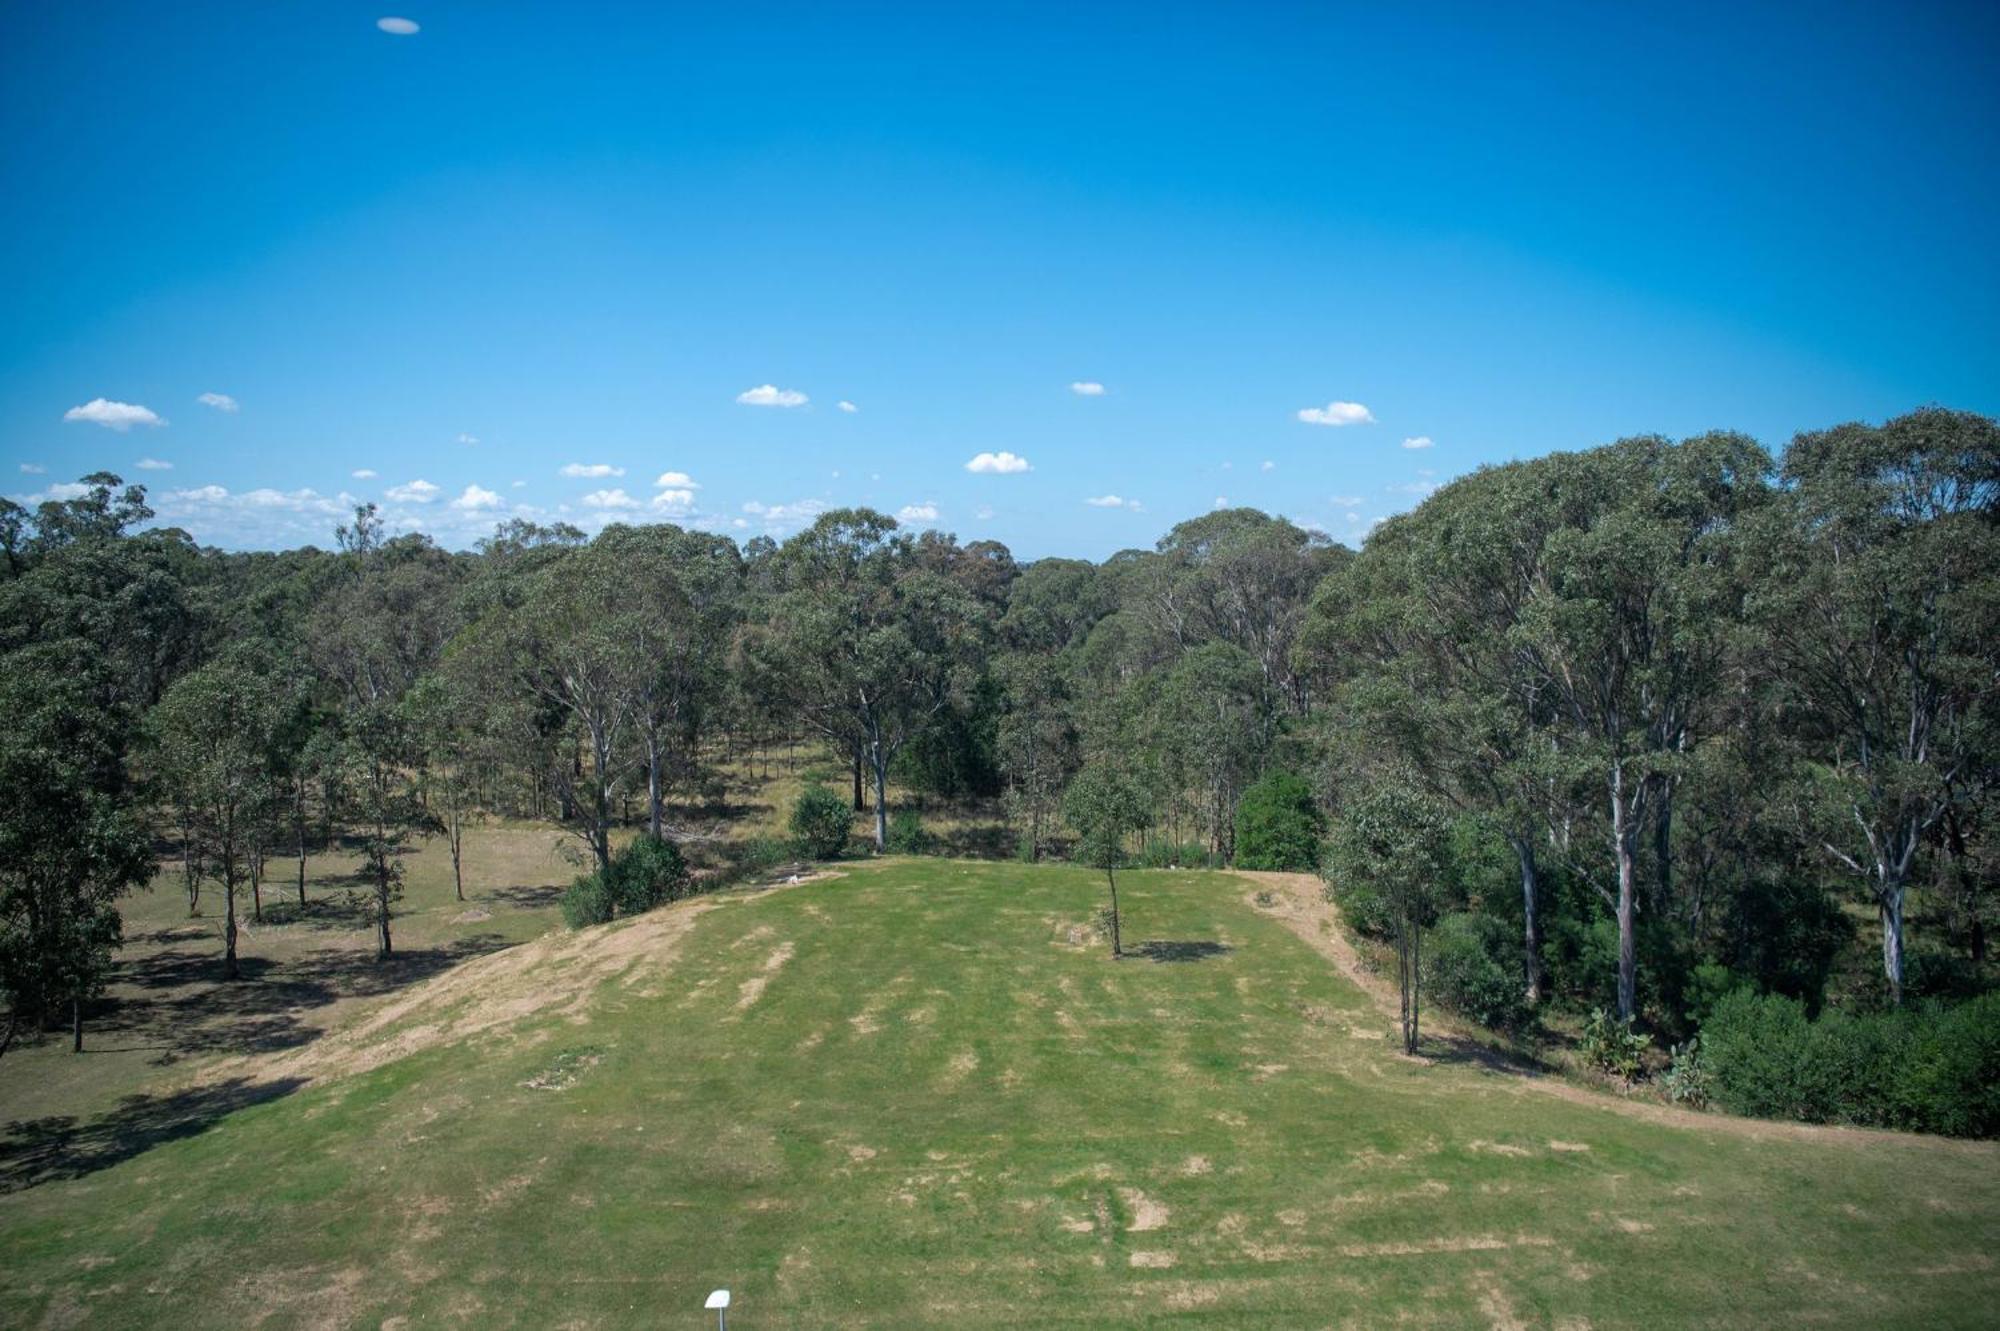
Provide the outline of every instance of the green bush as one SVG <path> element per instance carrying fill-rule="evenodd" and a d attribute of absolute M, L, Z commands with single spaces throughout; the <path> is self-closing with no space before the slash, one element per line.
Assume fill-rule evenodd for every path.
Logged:
<path fill-rule="evenodd" d="M 1235 863 L 1245 869 L 1310 872 L 1319 864 L 1326 825 L 1306 781 L 1288 772 L 1271 772 L 1247 789 L 1238 803 L 1235 818 Z"/>
<path fill-rule="evenodd" d="M 1443 917 L 1426 946 L 1427 983 L 1433 996 L 1447 1007 L 1489 1028 L 1515 1030 L 1526 1024 L 1531 1014 L 1525 996 L 1515 941 L 1505 922 L 1477 914 L 1459 913 Z"/>
<path fill-rule="evenodd" d="M 1599 1008 L 1587 1019 L 1581 1035 L 1579 1049 L 1586 1062 L 1601 1072 L 1618 1077 L 1628 1083 L 1636 1079 L 1641 1067 L 1641 1058 L 1648 1043 L 1647 1037 L 1632 1029 L 1630 1022 L 1617 1019 L 1606 1009 Z"/>
<path fill-rule="evenodd" d="M 1162 868 L 1222 868 L 1221 859 L 1199 842 L 1175 842 L 1163 839 L 1148 839 L 1142 846 L 1136 861 L 1138 867 L 1157 869 Z"/>
<path fill-rule="evenodd" d="M 1661 1080 L 1662 1089 L 1670 1101 L 1696 1108 L 1706 1108 L 1713 1098 L 1713 1079 L 1698 1035 L 1673 1048 L 1671 1065 Z"/>
<path fill-rule="evenodd" d="M 851 830 L 852 816 L 846 801 L 823 785 L 810 785 L 802 792 L 791 814 L 790 826 L 800 855 L 809 859 L 822 860 L 838 858 L 846 850 Z"/>
<path fill-rule="evenodd" d="M 579 877 L 565 892 L 561 900 L 561 909 L 566 924 L 573 929 L 607 922 L 614 917 L 614 896 L 600 875 L 593 873 Z"/>
<path fill-rule="evenodd" d="M 727 846 L 724 852 L 734 870 L 744 873 L 757 873 L 775 868 L 793 858 L 793 844 L 781 838 L 764 836 L 755 836 Z"/>
<path fill-rule="evenodd" d="M 1985 1137 L 2000 1133 L 2000 993 L 1949 1007 L 1933 1003 L 1859 1015 L 1835 1012 L 1809 1021 L 1802 1002 L 1782 995 L 1740 992 L 1722 999 L 1701 1032 L 1718 1104 L 1732 1112 L 1815 1122 L 1836 1122 Z"/>
<path fill-rule="evenodd" d="M 607 883 L 617 914 L 621 916 L 634 915 L 689 895 L 693 883 L 682 854 L 673 843 L 650 836 L 640 836 L 614 856 Z"/>
<path fill-rule="evenodd" d="M 914 808 L 900 808 L 891 815 L 887 832 L 887 849 L 892 853 L 910 855 L 926 855 L 936 853 L 937 839 L 924 828 L 920 813 Z"/>
<path fill-rule="evenodd" d="M 1321 869 L 1325 898 L 1338 906 L 1351 927 L 1365 936 L 1378 939 L 1390 937 L 1395 925 L 1394 914 L 1386 898 L 1370 885 L 1357 879 L 1351 879 L 1341 872 L 1335 854 L 1328 852 Z"/>

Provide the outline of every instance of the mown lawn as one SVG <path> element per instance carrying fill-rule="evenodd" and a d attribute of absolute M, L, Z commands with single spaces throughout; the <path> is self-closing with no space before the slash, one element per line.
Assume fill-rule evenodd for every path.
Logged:
<path fill-rule="evenodd" d="M 105 1149 L 0 1198 L 0 1326 L 698 1326 L 709 1288 L 735 1290 L 731 1326 L 1378 1326 L 1990 1325 L 2000 1290 L 2000 1154 L 1984 1145 L 1856 1133 L 1738 1132 L 1724 1121 L 1683 1128 L 1548 1096 L 1468 1064 L 1420 1064 L 1394 1055 L 1382 1017 L 1311 948 L 1245 900 L 1248 884 L 1223 874 L 1137 873 L 1121 876 L 1127 938 L 1143 952 L 1116 964 L 1078 932 L 1100 902 L 1101 877 L 1066 868 L 891 860 L 831 880 L 677 906 L 587 941 L 622 958 L 592 970 L 569 948 L 393 1024 L 407 1056 L 343 1076 L 309 1046 L 232 1070 L 230 1081 L 194 1088 L 151 1150 Z M 526 1016 L 457 1027 L 482 1001 Z M 140 1105 L 130 1135 L 153 1141 Z"/>

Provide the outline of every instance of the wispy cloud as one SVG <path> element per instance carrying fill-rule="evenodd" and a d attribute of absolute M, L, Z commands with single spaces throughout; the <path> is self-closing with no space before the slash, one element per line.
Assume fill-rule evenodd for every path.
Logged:
<path fill-rule="evenodd" d="M 1277 464 L 1271 460 L 1264 460 L 1260 466 L 1260 470 L 1268 473 L 1275 469 Z"/>
<path fill-rule="evenodd" d="M 584 496 L 581 501 L 585 506 L 597 509 L 618 510 L 636 509 L 641 506 L 638 501 L 621 488 L 601 489 Z"/>
<path fill-rule="evenodd" d="M 1405 449 L 1412 450 L 1421 450 L 1433 447 L 1433 440 L 1427 436 L 1415 436 L 1403 438 L 1401 446 Z"/>
<path fill-rule="evenodd" d="M 37 463 L 23 462 L 18 464 L 20 473 L 34 475 L 45 474 L 47 470 L 46 466 Z"/>
<path fill-rule="evenodd" d="M 742 505 L 742 512 L 761 520 L 766 531 L 773 535 L 782 535 L 808 524 L 826 509 L 826 503 L 816 498 L 809 498 L 789 503 L 769 504 L 758 501 L 748 501 Z"/>
<path fill-rule="evenodd" d="M 198 403 L 228 414 L 233 414 L 239 412 L 239 403 L 231 395 L 215 392 L 204 392 L 196 399 Z"/>
<path fill-rule="evenodd" d="M 468 484 L 460 496 L 451 502 L 451 507 L 463 511 L 472 511 L 493 510 L 502 507 L 501 497 L 495 491 L 483 488 L 475 484 Z"/>
<path fill-rule="evenodd" d="M 1363 497 L 1336 495 L 1330 497 L 1329 502 L 1336 506 L 1349 509 L 1357 508 L 1365 502 Z"/>
<path fill-rule="evenodd" d="M 1366 406 L 1357 402 L 1333 401 L 1323 407 L 1311 407 L 1297 411 L 1297 420 L 1308 423 L 1335 427 L 1374 422 L 1375 418 Z"/>
<path fill-rule="evenodd" d="M 82 405 L 70 408 L 64 415 L 65 422 L 85 422 L 97 424 L 122 433 L 135 426 L 160 427 L 168 422 L 146 406 L 98 398 Z"/>
<path fill-rule="evenodd" d="M 755 406 L 789 408 L 805 405 L 809 400 L 805 393 L 789 389 L 780 389 L 771 384 L 765 384 L 740 392 L 735 399 L 739 404 Z"/>
<path fill-rule="evenodd" d="M 405 485 L 390 487 L 385 493 L 390 500 L 400 503 L 427 504 L 435 500 L 441 491 L 441 487 L 420 478 Z"/>
<path fill-rule="evenodd" d="M 136 463 L 137 469 L 152 471 L 172 470 L 174 465 L 171 461 L 164 460 L 151 457 L 143 457 Z"/>
<path fill-rule="evenodd" d="M 1070 384 L 1070 390 L 1074 395 L 1093 397 L 1105 395 L 1107 390 L 1102 383 L 1094 381 L 1075 381 Z"/>
<path fill-rule="evenodd" d="M 606 464 L 592 464 L 570 463 L 561 468 L 560 473 L 563 477 L 598 479 L 609 477 L 622 477 L 625 473 L 625 468 Z"/>
<path fill-rule="evenodd" d="M 463 445 L 477 445 L 480 441 L 476 436 L 469 433 L 460 432 L 456 437 L 456 442 Z"/>
<path fill-rule="evenodd" d="M 416 35 L 420 30 L 420 25 L 407 17 L 380 17 L 376 24 L 379 30 L 390 35 L 403 36 Z"/>
<path fill-rule="evenodd" d="M 1084 502 L 1089 505 L 1102 508 L 1118 508 L 1133 511 L 1141 511 L 1142 503 L 1136 499 L 1124 498 L 1114 493 L 1087 498 Z"/>
<path fill-rule="evenodd" d="M 853 414 L 858 413 L 860 409 L 854 402 L 842 399 L 837 404 L 838 408 L 842 413 Z"/>
<path fill-rule="evenodd" d="M 352 478 L 362 480 L 369 480 L 374 479 L 379 475 L 375 470 L 367 468 L 355 469 L 350 473 Z"/>
<path fill-rule="evenodd" d="M 1011 452 L 981 452 L 964 464 L 965 470 L 978 474 L 1009 474 L 1022 473 L 1031 470 L 1028 460 Z"/>
<path fill-rule="evenodd" d="M 1218 510 L 1223 509 L 1229 506 L 1229 501 L 1226 496 L 1217 495 L 1214 500 L 1212 507 Z"/>
<path fill-rule="evenodd" d="M 922 523 L 935 522 L 939 517 L 939 510 L 935 504 L 930 502 L 902 506 L 897 512 L 896 517 L 902 523 Z"/>

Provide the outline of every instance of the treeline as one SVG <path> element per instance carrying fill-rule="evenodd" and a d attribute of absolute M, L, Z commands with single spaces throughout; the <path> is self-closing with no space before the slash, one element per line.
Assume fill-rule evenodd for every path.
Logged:
<path fill-rule="evenodd" d="M 1526 1022 L 1545 1004 L 1604 1008 L 1677 1038 L 1738 986 L 1819 1005 L 1862 901 L 1881 933 L 1881 1002 L 1982 988 L 1996 864 L 1992 840 L 2000 631 L 2000 431 L 1990 419 L 1937 409 L 1798 437 L 1778 461 L 1742 435 L 1647 438 L 1479 470 L 1376 529 L 1360 553 L 1253 509 L 1221 510 L 1177 526 L 1151 551 L 1019 565 L 1003 545 L 907 531 L 871 510 L 832 511 L 783 544 L 656 526 L 580 530 L 513 522 L 466 554 L 386 532 L 367 508 L 326 549 L 226 555 L 145 523 L 144 491 L 99 474 L 80 498 L 0 511 L 5 790 L 3 985 L 15 1019 L 73 1013 L 103 980 L 121 893 L 146 882 L 162 845 L 192 903 L 210 886 L 231 922 L 315 849 L 344 837 L 371 886 L 380 952 L 390 952 L 400 848 L 416 836 L 445 836 L 455 858 L 472 811 L 559 821 L 610 884 L 615 829 L 629 821 L 671 841 L 681 811 L 718 804 L 722 774 L 805 738 L 825 746 L 886 846 L 894 795 L 996 808 L 1020 857 L 1068 853 L 1064 795 L 1087 767 L 1112 769 L 1144 798 L 1142 862 L 1314 869 L 1329 845 L 1358 923 L 1432 947 L 1432 986 L 1491 1021 Z M 1934 949 L 1905 947 L 1914 893 Z"/>

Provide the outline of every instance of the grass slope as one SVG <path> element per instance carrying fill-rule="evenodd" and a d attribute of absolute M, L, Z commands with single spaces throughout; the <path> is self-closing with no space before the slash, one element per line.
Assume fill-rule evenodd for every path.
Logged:
<path fill-rule="evenodd" d="M 1136 872 L 1120 879 L 1129 939 L 1155 942 L 1121 964 L 1072 938 L 1098 905 L 1102 879 L 1074 869 L 899 861 L 788 889 L 691 903 L 581 939 L 550 939 L 464 965 L 360 1034 L 249 1061 L 188 1094 L 217 1097 L 212 1128 L 0 1199 L 0 1324 L 126 1326 L 697 1326 L 710 1287 L 736 1290 L 735 1326 L 1338 1326 L 1983 1325 L 2000 1293 L 2000 1199 L 1991 1147 L 1890 1135 L 1681 1127 L 1541 1094 L 1473 1066 L 1400 1059 L 1368 1000 L 1226 875 Z M 371 1041 L 394 1041 L 392 1062 L 355 1057 Z"/>

